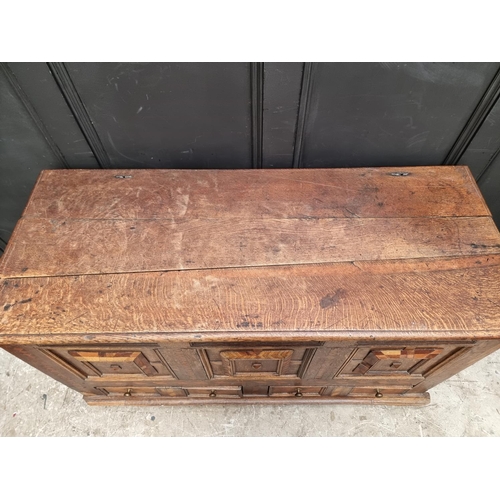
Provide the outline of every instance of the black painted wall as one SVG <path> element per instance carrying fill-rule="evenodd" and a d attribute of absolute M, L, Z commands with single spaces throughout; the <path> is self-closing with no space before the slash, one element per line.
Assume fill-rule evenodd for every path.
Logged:
<path fill-rule="evenodd" d="M 500 63 L 0 63 L 0 250 L 5 246 L 41 170 L 57 168 L 301 168 L 363 166 L 468 164 L 474 174 L 499 226 L 500 218 Z"/>

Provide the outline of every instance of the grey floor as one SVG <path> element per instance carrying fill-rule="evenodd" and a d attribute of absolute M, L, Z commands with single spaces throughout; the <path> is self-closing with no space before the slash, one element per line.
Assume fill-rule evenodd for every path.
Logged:
<path fill-rule="evenodd" d="M 83 401 L 82 396 L 0 349 L 0 436 L 500 436 L 500 350 L 431 390 L 431 404 L 421 408 L 404 407 L 333 405 L 233 405 L 142 407 L 90 407 Z"/>

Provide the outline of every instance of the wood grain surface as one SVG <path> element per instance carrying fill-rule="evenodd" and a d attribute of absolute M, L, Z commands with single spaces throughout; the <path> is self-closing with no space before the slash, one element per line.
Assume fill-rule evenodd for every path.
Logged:
<path fill-rule="evenodd" d="M 494 336 L 500 331 L 500 236 L 467 167 L 452 167 L 392 167 L 344 169 L 210 171 L 166 170 L 44 171 L 40 177 L 24 213 L 0 263 L 0 335 L 125 335 L 180 334 L 190 332 L 270 332 L 380 332 L 453 332 L 462 338 L 472 331 Z"/>
<path fill-rule="evenodd" d="M 379 261 L 256 268 L 183 271 L 11 279 L 1 281 L 0 306 L 4 309 L 0 319 L 0 332 L 22 334 L 102 333 L 133 332 L 239 331 L 323 331 L 368 330 L 373 332 L 390 330 L 417 331 L 449 330 L 457 332 L 487 330 L 498 331 L 500 323 L 500 255 L 456 258 Z"/>
<path fill-rule="evenodd" d="M 4 277 L 76 275 L 171 270 L 266 266 L 368 260 L 376 260 L 493 254 L 500 253 L 500 242 L 497 229 L 489 217 L 373 218 L 282 219 L 227 218 L 185 220 L 175 223 L 163 220 L 148 220 L 126 221 L 122 220 L 40 219 L 24 219 L 20 221 L 16 235 L 0 263 L 0 275 Z"/>
<path fill-rule="evenodd" d="M 51 170 L 43 171 L 24 213 L 25 217 L 57 219 L 75 218 L 90 219 L 164 219 L 175 221 L 181 218 L 216 218 L 224 215 L 263 218 L 314 217 L 387 217 L 458 216 L 491 216 L 466 166 L 439 166 L 435 167 L 391 167 L 334 169 L 250 170 L 80 170 Z"/>

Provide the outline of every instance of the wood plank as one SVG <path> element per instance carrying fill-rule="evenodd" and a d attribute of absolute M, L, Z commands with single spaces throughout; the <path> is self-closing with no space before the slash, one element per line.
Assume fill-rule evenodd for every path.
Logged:
<path fill-rule="evenodd" d="M 411 217 L 434 216 L 490 216 L 489 212 L 466 166 L 439 166 L 435 167 L 389 167 L 342 169 L 318 169 L 240 170 L 236 173 L 229 170 L 78 170 L 44 171 L 24 213 L 25 217 L 45 218 L 144 219 L 214 218 L 226 215 L 263 218 L 310 217 Z"/>
<path fill-rule="evenodd" d="M 417 218 L 389 218 L 265 219 L 229 218 L 184 220 L 177 223 L 164 220 L 92 220 L 24 219 L 19 222 L 16 233 L 0 262 L 0 277 L 46 276 L 233 267 L 413 258 L 500 253 L 500 236 L 496 227 L 489 217 Z"/>
<path fill-rule="evenodd" d="M 389 330 L 406 332 L 409 340 L 413 331 L 454 331 L 471 336 L 474 331 L 498 331 L 500 323 L 500 255 L 443 259 L 364 262 L 275 267 L 228 269 L 221 270 L 97 275 L 66 277 L 9 279 L 1 281 L 0 306 L 4 309 L 0 319 L 0 332 L 5 334 L 118 333 L 191 332 L 300 331 L 362 331 L 381 332 Z"/>
<path fill-rule="evenodd" d="M 312 360 L 307 369 L 301 378 L 310 379 L 332 378 L 340 369 L 349 357 L 354 351 L 353 347 L 349 347 L 343 348 L 339 347 L 333 348 L 323 347 L 325 348 L 317 349 Z"/>
<path fill-rule="evenodd" d="M 187 380 L 204 380 L 208 378 L 207 374 L 203 366 L 202 361 L 199 356 L 197 350 L 190 348 L 172 348 L 168 349 L 161 349 L 161 355 L 172 371 L 176 378 Z"/>
<path fill-rule="evenodd" d="M 166 345 L 176 345 L 201 340 L 224 343 L 230 335 L 235 342 L 252 343 L 285 342 L 291 338 L 304 341 L 308 341 L 312 339 L 321 340 L 331 344 L 339 343 L 350 345 L 358 341 L 371 342 L 382 342 L 386 344 L 397 339 L 401 342 L 450 343 L 465 342 L 473 343 L 482 340 L 500 339 L 500 328 L 490 329 L 484 330 L 465 330 L 461 331 L 439 330 L 415 330 L 409 331 L 399 330 L 323 330 L 269 331 L 210 331 L 154 332 L 78 333 L 4 333 L 0 333 L 0 347 L 7 345 L 15 346 L 44 344 L 48 347 L 57 347 L 63 344 L 87 343 L 87 345 L 108 345 L 113 343 L 132 344 L 137 342 L 146 343 L 162 343 Z"/>

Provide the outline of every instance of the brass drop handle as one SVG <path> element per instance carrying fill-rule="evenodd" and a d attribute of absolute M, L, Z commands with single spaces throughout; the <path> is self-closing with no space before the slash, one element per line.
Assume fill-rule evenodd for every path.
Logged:
<path fill-rule="evenodd" d="M 383 396 L 383 395 L 377 388 L 376 392 L 375 397 L 380 398 L 384 397 Z"/>
<path fill-rule="evenodd" d="M 212 390 L 209 395 L 209 397 L 216 397 L 216 391 L 214 390 Z"/>
<path fill-rule="evenodd" d="M 298 388 L 296 394 L 295 392 L 295 397 L 302 397 L 303 395 L 300 388 Z"/>
<path fill-rule="evenodd" d="M 132 396 L 131 389 L 128 389 L 124 394 L 125 397 L 129 397 Z"/>

